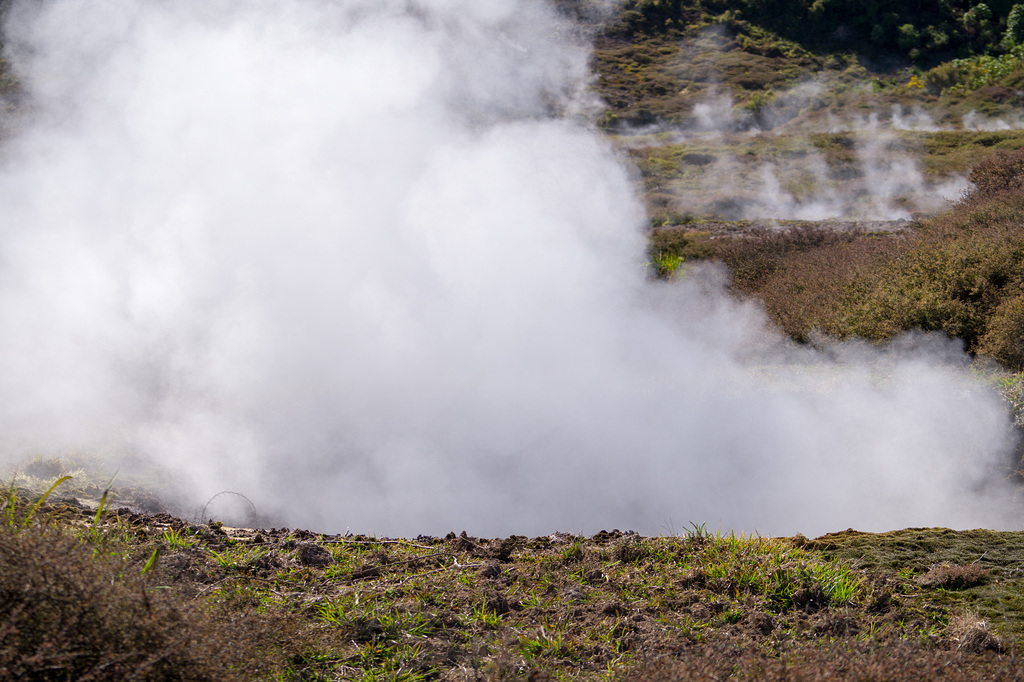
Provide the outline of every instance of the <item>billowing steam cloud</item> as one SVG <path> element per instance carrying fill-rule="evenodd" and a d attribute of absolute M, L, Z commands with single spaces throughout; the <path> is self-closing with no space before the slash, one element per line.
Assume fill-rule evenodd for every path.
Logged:
<path fill-rule="evenodd" d="M 16 4 L 7 26 L 8 51 L 28 89 L 30 121 L 4 149 L 0 189 L 0 424 L 8 453 L 93 449 L 141 455 L 184 476 L 195 501 L 227 488 L 246 493 L 263 513 L 290 525 L 408 534 L 466 530 L 489 535 L 628 527 L 652 533 L 691 521 L 771 533 L 917 525 L 1008 525 L 1010 516 L 998 471 L 1008 458 L 1009 423 L 997 397 L 950 368 L 960 357 L 946 342 L 922 338 L 883 354 L 839 347 L 827 358 L 786 348 L 753 305 L 728 300 L 714 270 L 673 285 L 652 284 L 644 274 L 641 210 L 630 174 L 607 143 L 570 115 L 585 105 L 586 57 L 569 26 L 541 2 L 501 0 L 188 1 L 58 0 Z"/>

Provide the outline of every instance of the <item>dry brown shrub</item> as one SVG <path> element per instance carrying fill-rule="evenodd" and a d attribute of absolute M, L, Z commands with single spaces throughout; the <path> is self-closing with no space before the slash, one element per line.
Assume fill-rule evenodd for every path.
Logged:
<path fill-rule="evenodd" d="M 201 613 L 186 603 L 175 603 L 172 596 L 148 586 L 136 570 L 93 555 L 92 550 L 75 538 L 42 527 L 19 531 L 0 525 L 0 679 L 35 680 L 226 680 L 247 678 L 265 668 L 255 653 L 253 625 Z"/>
<path fill-rule="evenodd" d="M 712 257 L 728 266 L 734 292 L 761 299 L 769 316 L 791 337 L 806 342 L 818 332 L 838 338 L 859 337 L 881 342 L 908 330 L 938 331 L 963 340 L 966 351 L 988 355 L 1014 371 L 1024 368 L 1024 150 L 998 152 L 976 164 L 970 176 L 976 187 L 947 213 L 920 223 L 902 235 L 876 235 L 854 232 L 840 232 L 808 226 L 744 238 L 712 240 Z"/>
<path fill-rule="evenodd" d="M 989 631 L 987 622 L 971 612 L 954 617 L 947 631 L 953 645 L 957 651 L 979 654 L 989 651 L 999 652 L 1003 650 L 1003 645 L 1000 639 Z"/>
<path fill-rule="evenodd" d="M 975 586 L 983 583 L 989 572 L 983 567 L 977 564 L 962 565 L 950 564 L 941 564 L 932 567 L 924 574 L 918 577 L 917 582 L 923 586 L 928 587 L 956 590 Z"/>
<path fill-rule="evenodd" d="M 740 293 L 759 298 L 772 318 L 791 337 L 804 342 L 816 330 L 829 334 L 843 335 L 846 300 L 866 288 L 880 265 L 893 258 L 903 248 L 901 239 L 891 236 L 871 235 L 859 232 L 838 233 L 818 228 L 802 227 L 765 236 L 738 240 L 719 248 L 717 255 L 729 267 L 734 289 Z"/>
<path fill-rule="evenodd" d="M 974 204 L 989 200 L 1008 193 L 1015 194 L 1024 190 L 1024 150 L 999 150 L 982 160 L 972 168 L 969 178 L 975 187 L 965 198 L 965 203 Z"/>

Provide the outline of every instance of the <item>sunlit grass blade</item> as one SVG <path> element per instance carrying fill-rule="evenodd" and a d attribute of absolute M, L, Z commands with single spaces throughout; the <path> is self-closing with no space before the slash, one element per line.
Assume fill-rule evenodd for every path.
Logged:
<path fill-rule="evenodd" d="M 119 472 L 116 471 L 108 483 L 101 497 L 100 502 L 93 520 L 93 527 L 95 528 L 99 523 L 107 503 L 108 497 L 110 492 Z"/>
<path fill-rule="evenodd" d="M 20 524 L 22 528 L 26 527 L 31 521 L 38 509 L 56 488 L 73 477 L 69 475 L 65 475 L 56 480 L 40 498 L 31 506 L 26 514 L 23 518 Z"/>
<path fill-rule="evenodd" d="M 146 575 L 148 572 L 154 568 L 156 564 L 160 554 L 160 548 L 158 545 L 153 551 L 151 555 L 144 566 L 141 572 L 142 575 Z"/>

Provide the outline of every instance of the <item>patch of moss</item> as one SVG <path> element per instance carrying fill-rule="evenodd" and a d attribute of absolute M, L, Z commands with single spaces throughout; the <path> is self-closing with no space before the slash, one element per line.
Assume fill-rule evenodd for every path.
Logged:
<path fill-rule="evenodd" d="M 944 528 L 915 528 L 876 534 L 850 530 L 826 535 L 807 543 L 807 549 L 829 559 L 840 559 L 864 570 L 922 576 L 937 565 L 981 566 L 989 574 L 984 581 L 957 589 L 945 589 L 941 586 L 925 590 L 921 597 L 929 602 L 954 609 L 973 612 L 990 623 L 996 632 L 1015 641 L 1024 637 L 1024 574 L 1021 570 L 1021 558 L 1024 554 L 1024 532 L 1003 532 L 987 530 L 956 531 Z"/>

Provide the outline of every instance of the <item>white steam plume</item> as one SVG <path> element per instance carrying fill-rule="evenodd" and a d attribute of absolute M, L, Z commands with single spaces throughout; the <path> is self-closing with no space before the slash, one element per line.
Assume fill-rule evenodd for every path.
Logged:
<path fill-rule="evenodd" d="M 1012 525 L 1000 469 L 1007 461 L 1010 431 L 998 397 L 949 367 L 964 360 L 947 342 L 926 338 L 884 354 L 844 346 L 830 358 L 788 350 L 754 305 L 728 300 L 715 270 L 673 285 L 652 284 L 644 275 L 641 209 L 629 174 L 600 135 L 554 115 L 570 110 L 585 77 L 586 51 L 561 41 L 561 21 L 543 2 L 501 0 L 194 1 L 60 0 L 16 4 L 7 27 L 9 53 L 30 94 L 33 120 L 5 150 L 0 178 L 0 422 L 9 454 L 89 448 L 139 453 L 187 478 L 196 501 L 228 487 L 246 493 L 262 512 L 292 525 L 410 535 L 464 529 L 486 535 L 632 527 L 648 533 L 691 521 L 771 533 L 917 525 Z"/>
<path fill-rule="evenodd" d="M 793 102 L 807 109 L 825 87 L 821 81 L 805 81 L 782 93 L 774 105 L 767 105 L 762 112 L 763 119 L 783 123 L 777 129 L 759 131 L 749 113 L 737 110 L 730 100 L 713 92 L 693 109 L 691 124 L 670 137 L 662 132 L 656 141 L 644 136 L 642 142 L 675 144 L 683 142 L 705 146 L 722 142 L 713 162 L 687 171 L 689 176 L 680 187 L 667 187 L 674 213 L 718 217 L 728 220 L 749 219 L 904 221 L 915 215 L 940 213 L 971 187 L 966 177 L 956 172 L 942 178 L 926 178 L 918 162 L 893 130 L 937 131 L 942 129 L 922 110 L 893 107 L 887 119 L 875 112 L 840 120 L 833 115 L 810 121 L 786 121 L 785 108 L 795 109 Z M 850 133 L 855 164 L 832 173 L 824 153 L 816 147 L 810 136 L 821 131 Z M 770 146 L 775 138 L 784 139 L 790 153 L 756 166 L 737 153 L 728 153 L 729 143 L 737 143 L 742 147 L 748 139 L 762 137 Z M 996 125 L 990 120 L 965 116 L 965 128 L 981 129 L 982 124 Z"/>

